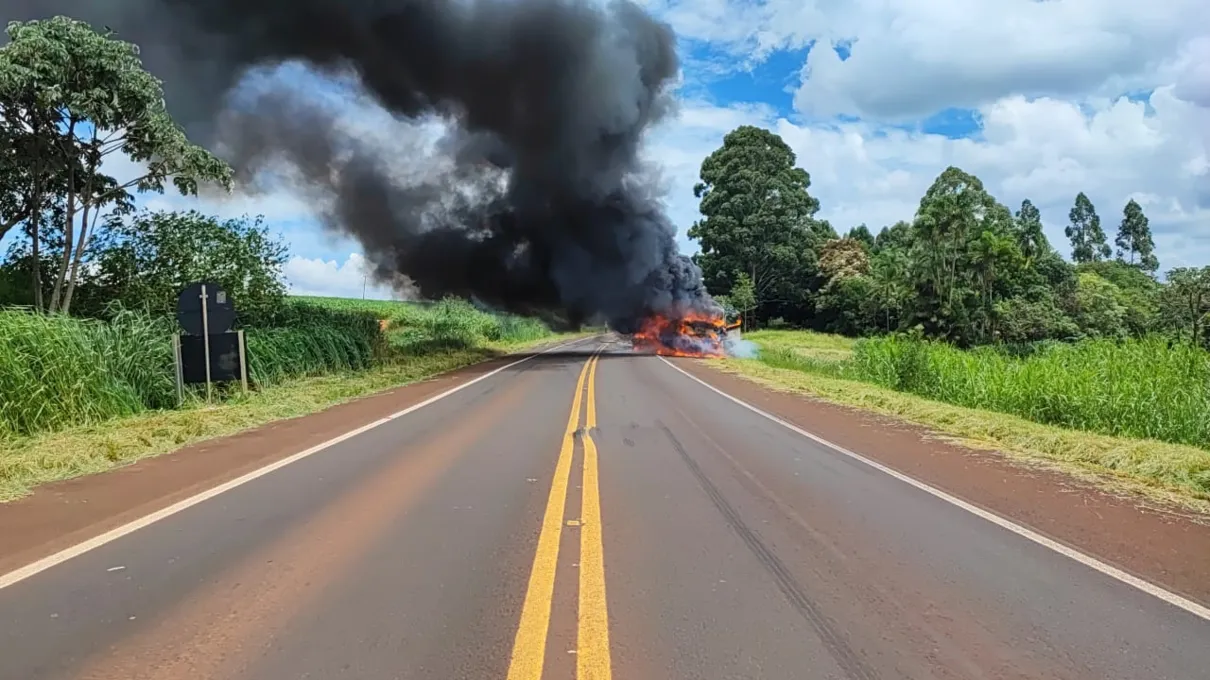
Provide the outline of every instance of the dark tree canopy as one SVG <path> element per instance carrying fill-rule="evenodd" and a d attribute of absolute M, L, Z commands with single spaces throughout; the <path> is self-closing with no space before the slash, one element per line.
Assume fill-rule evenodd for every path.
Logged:
<path fill-rule="evenodd" d="M 1108 244 L 1098 216 L 1092 203 L 1084 193 L 1080 192 L 1077 196 L 1073 207 L 1069 214 L 1070 222 L 1065 231 L 1072 244 L 1072 260 L 1077 263 L 1098 261 L 1110 258 L 1111 250 Z"/>
<path fill-rule="evenodd" d="M 873 250 L 875 243 L 875 238 L 869 228 L 864 224 L 860 224 L 849 231 L 847 237 L 855 240 L 862 244 L 867 251 Z"/>
<path fill-rule="evenodd" d="M 765 129 L 744 125 L 725 136 L 722 146 L 703 161 L 695 191 L 703 218 L 693 225 L 687 234 L 698 241 L 701 251 L 697 258 L 710 291 L 720 294 L 730 291 L 741 272 L 748 276 L 755 291 L 758 313 L 771 312 L 778 306 L 806 304 L 808 288 L 816 270 L 816 250 L 824 238 L 835 235 L 830 226 L 814 219 L 820 203 L 808 193 L 810 178 L 806 171 L 796 166 L 796 155 L 780 137 Z"/>
<path fill-rule="evenodd" d="M 1031 262 L 1050 249 L 1050 245 L 1044 233 L 1040 212 L 1029 199 L 1025 199 L 1015 216 L 1016 238 L 1019 250 L 1026 259 Z"/>
<path fill-rule="evenodd" d="M 1154 254 L 1154 244 L 1148 220 L 1141 206 L 1131 198 L 1124 208 L 1124 215 L 1115 240 L 1118 258 L 1147 272 L 1155 272 L 1159 266 L 1158 260 Z"/>

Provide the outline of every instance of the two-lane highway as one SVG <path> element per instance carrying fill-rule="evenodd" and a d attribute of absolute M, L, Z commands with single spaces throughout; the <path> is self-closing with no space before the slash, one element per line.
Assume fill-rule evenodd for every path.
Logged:
<path fill-rule="evenodd" d="M 182 506 L 134 530 L 118 531 L 71 554 L 0 579 L 0 680 L 395 678 L 605 679 L 758 678 L 795 680 L 962 679 L 1202 680 L 1210 677 L 1210 622 L 1196 610 L 1135 587 L 906 481 L 800 434 L 713 391 L 659 357 L 633 355 L 617 340 L 606 338 L 531 357 L 421 407 Z"/>

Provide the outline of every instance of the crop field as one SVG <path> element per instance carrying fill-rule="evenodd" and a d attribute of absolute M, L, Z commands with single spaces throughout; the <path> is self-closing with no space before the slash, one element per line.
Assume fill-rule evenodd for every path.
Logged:
<path fill-rule="evenodd" d="M 432 303 L 388 300 L 311 296 L 289 296 L 291 301 L 314 305 L 340 311 L 365 312 L 371 313 L 381 319 L 388 319 L 408 308 L 422 308 L 428 306 Z"/>

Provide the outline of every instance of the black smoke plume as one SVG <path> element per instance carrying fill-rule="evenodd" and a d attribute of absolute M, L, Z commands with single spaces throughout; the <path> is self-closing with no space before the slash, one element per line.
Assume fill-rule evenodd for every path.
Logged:
<path fill-rule="evenodd" d="M 715 307 L 701 282 L 699 268 L 678 253 L 674 232 L 638 154 L 644 132 L 671 110 L 669 87 L 679 68 L 671 30 L 628 0 L 603 5 L 581 0 L 0 0 L 5 17 L 24 19 L 66 14 L 114 29 L 120 38 L 140 44 L 147 68 L 163 80 L 170 110 L 189 132 L 233 163 L 245 192 L 267 191 L 267 176 L 288 182 L 311 202 L 328 228 L 357 238 L 381 281 L 397 284 L 404 275 L 428 298 L 456 293 L 507 310 L 572 324 L 602 319 L 625 333 L 649 313 Z M 247 87 L 250 72 L 298 62 L 336 83 L 322 91 L 272 79 Z M 347 107 L 332 105 L 332 95 L 371 101 L 385 113 L 375 125 L 350 120 Z"/>

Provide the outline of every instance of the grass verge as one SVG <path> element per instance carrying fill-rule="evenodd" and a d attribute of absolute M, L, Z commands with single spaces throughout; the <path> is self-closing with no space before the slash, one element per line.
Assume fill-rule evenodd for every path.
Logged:
<path fill-rule="evenodd" d="M 512 351 L 570 340 L 588 333 L 546 337 L 532 341 L 491 343 L 483 347 L 447 351 L 395 360 L 365 370 L 334 373 L 320 376 L 291 379 L 211 405 L 196 403 L 179 410 L 146 411 L 128 417 L 113 419 L 92 425 L 0 441 L 0 503 L 19 498 L 38 485 L 100 472 L 154 456 L 164 454 L 203 440 L 230 435 L 274 421 L 306 415 L 351 400 L 432 377 Z"/>
<path fill-rule="evenodd" d="M 1016 462 L 1064 472 L 1112 491 L 1131 491 L 1162 503 L 1210 515 L 1210 490 L 1206 484 L 1210 473 L 1210 452 L 1194 447 L 1151 440 L 1121 438 L 1040 424 L 1015 416 L 951 405 L 865 383 L 767 364 L 763 361 L 727 359 L 720 363 L 722 369 L 776 390 L 803 394 L 832 403 L 855 407 L 929 428 L 960 444 L 973 448 L 995 451 Z"/>

